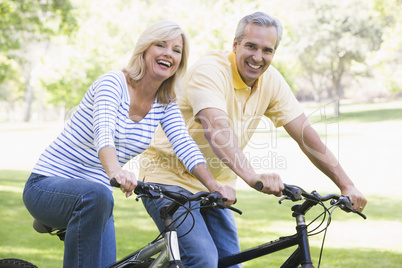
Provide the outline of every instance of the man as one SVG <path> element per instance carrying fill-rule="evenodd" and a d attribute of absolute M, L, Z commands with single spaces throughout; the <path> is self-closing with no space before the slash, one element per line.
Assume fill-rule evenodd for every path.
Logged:
<path fill-rule="evenodd" d="M 192 137 L 199 146 L 213 175 L 218 183 L 235 187 L 237 175 L 251 187 L 255 187 L 257 182 L 263 182 L 262 192 L 280 196 L 284 186 L 279 175 L 274 173 L 257 174 L 245 157 L 243 150 L 262 117 L 267 115 L 276 127 L 282 126 L 297 143 L 312 163 L 330 178 L 338 187 L 343 195 L 349 196 L 354 204 L 354 208 L 362 211 L 367 202 L 365 198 L 355 187 L 334 156 L 322 142 L 316 132 L 310 125 L 307 118 L 289 87 L 281 75 L 274 67 L 270 66 L 282 36 L 282 28 L 280 22 L 264 13 L 256 12 L 241 19 L 237 28 L 232 52 L 218 51 L 212 52 L 199 60 L 187 73 L 183 83 L 184 91 L 178 101 L 185 121 Z M 191 232 L 179 240 L 184 267 L 217 267 L 217 258 L 240 251 L 236 227 L 231 211 L 215 209 L 203 215 L 194 211 L 195 225 Z M 140 177 L 144 181 L 168 185 L 173 190 L 193 193 L 206 190 L 202 183 L 192 176 L 177 159 L 162 132 L 158 131 L 151 147 L 142 155 Z M 158 211 L 167 201 L 163 199 L 157 200 L 143 199 L 144 205 L 160 229 L 162 225 Z M 179 236 L 188 232 L 194 220 L 189 217 L 178 229 Z M 235 198 L 229 195 L 226 205 L 230 205 Z"/>

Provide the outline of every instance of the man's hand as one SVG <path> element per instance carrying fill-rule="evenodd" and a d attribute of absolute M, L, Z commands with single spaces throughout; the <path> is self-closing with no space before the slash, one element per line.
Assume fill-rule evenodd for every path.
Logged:
<path fill-rule="evenodd" d="M 267 194 L 272 194 L 278 197 L 282 195 L 282 191 L 284 190 L 284 185 L 279 175 L 275 173 L 264 173 L 262 174 L 257 174 L 249 181 L 249 185 L 250 187 L 255 188 L 255 186 L 257 182 L 261 182 L 263 184 L 263 188 L 260 191 Z"/>
<path fill-rule="evenodd" d="M 223 185 L 216 189 L 216 191 L 220 193 L 222 197 L 227 199 L 227 201 L 225 201 L 225 206 L 230 206 L 235 203 L 236 197 L 236 192 L 234 188 L 228 185 Z"/>
<path fill-rule="evenodd" d="M 354 209 L 359 211 L 362 212 L 365 207 L 367 203 L 367 199 L 353 186 L 351 186 L 342 191 L 341 190 L 342 195 L 349 197 L 350 201 L 354 203 L 353 207 Z"/>

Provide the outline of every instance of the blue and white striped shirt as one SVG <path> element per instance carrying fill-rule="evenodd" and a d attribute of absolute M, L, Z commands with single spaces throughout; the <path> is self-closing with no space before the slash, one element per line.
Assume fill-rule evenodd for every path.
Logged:
<path fill-rule="evenodd" d="M 129 117 L 130 98 L 125 77 L 123 71 L 111 71 L 98 78 L 91 86 L 83 98 L 74 114 L 61 133 L 42 154 L 32 172 L 48 176 L 59 176 L 69 178 L 84 179 L 101 183 L 111 188 L 108 177 L 98 157 L 99 151 L 106 146 L 113 146 L 116 150 L 121 167 L 134 157 L 142 153 L 150 144 L 156 128 L 160 124 L 178 157 L 190 172 L 197 164 L 206 163 L 204 158 L 197 145 L 190 136 L 184 122 L 178 105 L 173 102 L 167 105 L 159 104 L 156 99 L 148 114 L 138 123 L 132 121 Z"/>

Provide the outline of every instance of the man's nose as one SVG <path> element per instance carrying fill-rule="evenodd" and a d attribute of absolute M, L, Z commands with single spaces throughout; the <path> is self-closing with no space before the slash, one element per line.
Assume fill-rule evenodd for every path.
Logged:
<path fill-rule="evenodd" d="M 262 59 L 262 52 L 259 48 L 258 51 L 257 49 L 253 55 L 253 59 L 256 63 L 261 61 Z"/>

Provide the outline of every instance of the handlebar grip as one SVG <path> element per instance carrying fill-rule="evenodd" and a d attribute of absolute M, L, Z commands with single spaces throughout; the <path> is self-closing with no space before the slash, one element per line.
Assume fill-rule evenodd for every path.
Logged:
<path fill-rule="evenodd" d="M 119 189 L 120 185 L 115 178 L 111 178 L 110 181 L 110 185 L 114 187 L 118 187 Z"/>
<path fill-rule="evenodd" d="M 111 178 L 110 181 L 110 185 L 114 187 L 120 188 L 121 185 L 119 184 L 115 178 Z M 142 181 L 137 181 L 137 186 L 136 188 L 140 186 L 143 186 L 144 184 L 144 182 Z"/>
<path fill-rule="evenodd" d="M 260 181 L 259 181 L 255 184 L 254 188 L 259 191 L 261 191 L 263 188 L 263 183 Z"/>

